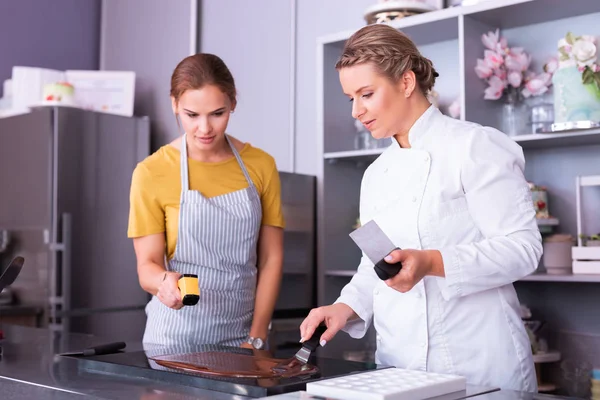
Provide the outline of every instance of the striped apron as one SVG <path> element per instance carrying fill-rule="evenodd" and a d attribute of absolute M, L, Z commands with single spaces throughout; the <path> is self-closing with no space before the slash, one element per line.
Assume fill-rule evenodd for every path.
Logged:
<path fill-rule="evenodd" d="M 186 134 L 184 134 L 181 149 L 181 195 L 179 217 L 178 238 L 173 258 L 168 262 L 167 269 L 183 274 L 198 274 L 200 300 L 195 306 L 185 306 L 179 310 L 168 308 L 155 295 L 146 307 L 147 320 L 143 341 L 145 346 L 170 346 L 202 344 L 216 344 L 230 346 L 238 346 L 248 337 L 252 321 L 257 280 L 256 249 L 262 217 L 262 211 L 260 197 L 239 154 L 226 135 L 227 141 L 248 183 L 248 188 L 210 198 L 204 197 L 200 192 L 189 189 Z"/>

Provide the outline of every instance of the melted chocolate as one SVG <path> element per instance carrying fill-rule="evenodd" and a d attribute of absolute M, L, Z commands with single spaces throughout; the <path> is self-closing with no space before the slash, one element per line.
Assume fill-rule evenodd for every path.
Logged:
<path fill-rule="evenodd" d="M 318 367 L 286 360 L 250 355 L 222 352 L 200 352 L 196 353 L 179 354 L 151 357 L 151 359 L 161 366 L 206 375 L 240 378 L 254 378 L 261 379 L 294 377 L 313 374 L 318 372 Z"/>

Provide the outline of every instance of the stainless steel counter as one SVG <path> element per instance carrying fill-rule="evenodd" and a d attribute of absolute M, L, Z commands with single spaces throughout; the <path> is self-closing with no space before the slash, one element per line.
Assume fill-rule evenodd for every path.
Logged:
<path fill-rule="evenodd" d="M 84 374 L 78 369 L 76 360 L 64 357 L 54 356 L 58 353 L 83 350 L 88 347 L 106 343 L 112 341 L 85 335 L 71 334 L 58 338 L 47 330 L 17 326 L 1 325 L 0 329 L 4 331 L 4 340 L 0 341 L 2 352 L 0 359 L 0 396 L 3 400 L 48 399 L 75 399 L 86 395 L 96 399 L 133 400 L 137 399 L 144 400 L 183 400 L 194 399 L 237 400 L 249 398 L 183 386 L 167 385 L 134 377 L 122 377 Z M 142 350 L 141 343 L 137 344 L 128 342 L 126 350 Z"/>
<path fill-rule="evenodd" d="M 106 343 L 112 341 L 86 335 L 70 334 L 59 337 L 48 330 L 5 325 L 0 327 L 4 332 L 5 339 L 0 344 L 2 351 L 0 358 L 0 391 L 2 400 L 53 399 L 75 399 L 84 396 L 94 399 L 135 400 L 184 400 L 191 399 L 238 400 L 249 399 L 248 397 L 177 385 L 167 384 L 133 376 L 121 376 L 93 374 L 81 372 L 75 359 L 55 356 L 58 353 L 81 350 L 88 347 Z M 465 396 L 446 396 L 437 400 L 457 400 L 461 398 L 476 396 L 478 400 L 531 400 L 554 399 L 558 397 L 507 391 L 496 391 L 492 388 L 468 386 Z M 289 399 L 311 398 L 297 393 L 291 393 L 286 395 L 270 397 Z M 141 343 L 127 343 L 127 351 L 143 350 Z"/>

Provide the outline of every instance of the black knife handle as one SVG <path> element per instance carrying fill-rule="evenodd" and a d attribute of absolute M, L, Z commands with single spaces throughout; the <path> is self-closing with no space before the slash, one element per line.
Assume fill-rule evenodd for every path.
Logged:
<path fill-rule="evenodd" d="M 392 278 L 400 272 L 402 265 L 400 262 L 392 264 L 388 263 L 383 259 L 374 265 L 374 269 L 378 277 L 382 280 L 386 280 Z M 398 249 L 400 248 L 396 248 L 396 250 Z"/>
<path fill-rule="evenodd" d="M 313 334 L 310 339 L 309 339 L 303 343 L 302 344 L 304 348 L 308 348 L 311 352 L 315 350 L 319 345 L 320 343 L 320 339 L 323 333 L 327 330 L 327 326 L 324 324 L 320 324 L 315 330 Z"/>
<path fill-rule="evenodd" d="M 115 353 L 127 346 L 124 342 L 113 342 L 115 343 L 110 343 L 92 347 L 84 350 L 83 353 L 84 356 L 110 354 Z"/>

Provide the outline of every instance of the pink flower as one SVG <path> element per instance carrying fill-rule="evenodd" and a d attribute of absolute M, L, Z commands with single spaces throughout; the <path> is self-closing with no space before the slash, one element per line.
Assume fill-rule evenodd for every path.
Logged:
<path fill-rule="evenodd" d="M 521 70 L 521 66 L 518 60 L 515 56 L 511 55 L 510 55 L 506 57 L 505 64 L 509 71 L 519 71 Z"/>
<path fill-rule="evenodd" d="M 505 69 L 503 68 L 499 69 L 497 69 L 494 71 L 494 75 L 501 79 L 502 81 L 506 82 L 507 78 L 507 73 Z"/>
<path fill-rule="evenodd" d="M 491 50 L 496 50 L 498 43 L 499 35 L 499 31 L 497 28 L 495 32 L 490 31 L 486 34 L 482 35 L 482 42 L 486 48 L 490 49 Z"/>
<path fill-rule="evenodd" d="M 521 47 L 514 47 L 508 50 L 510 51 L 508 53 L 511 55 L 515 55 L 513 56 L 519 55 L 524 53 L 524 49 Z"/>
<path fill-rule="evenodd" d="M 523 52 L 519 53 L 512 53 L 506 57 L 505 64 L 508 69 L 512 71 L 524 71 L 528 68 L 532 58 Z"/>
<path fill-rule="evenodd" d="M 497 47 L 497 50 L 499 53 L 504 52 L 508 49 L 507 40 L 507 39 L 503 37 L 500 40 Z"/>
<path fill-rule="evenodd" d="M 460 98 L 457 98 L 456 100 L 452 102 L 448 109 L 448 112 L 450 116 L 456 119 L 460 118 L 461 109 L 460 104 Z"/>
<path fill-rule="evenodd" d="M 522 75 L 520 72 L 516 71 L 512 71 L 508 73 L 508 77 L 507 78 L 508 82 L 512 87 L 517 88 L 521 85 L 522 81 Z"/>
<path fill-rule="evenodd" d="M 528 70 L 524 72 L 524 79 L 526 82 L 530 80 L 535 78 L 536 76 L 537 75 L 533 72 L 529 70 Z"/>
<path fill-rule="evenodd" d="M 593 72 L 600 72 L 600 65 L 598 64 L 593 64 L 591 68 Z"/>
<path fill-rule="evenodd" d="M 504 62 L 504 60 L 502 56 L 491 50 L 485 50 L 484 55 L 484 60 L 485 62 L 490 68 L 495 69 L 499 68 Z"/>
<path fill-rule="evenodd" d="M 536 77 L 536 78 L 530 80 L 526 82 L 525 87 L 522 92 L 523 96 L 527 98 L 531 96 L 538 96 L 546 92 L 548 88 L 544 83 L 543 78 Z"/>
<path fill-rule="evenodd" d="M 521 47 L 509 47 L 506 38 L 500 36 L 500 31 L 497 29 L 480 36 L 484 47 L 484 59 L 478 59 L 475 68 L 475 72 L 479 78 L 487 81 L 488 86 L 484 92 L 484 99 L 491 100 L 499 100 L 503 95 L 507 88 L 521 90 L 526 97 L 540 95 L 546 92 L 551 85 L 552 74 L 558 69 L 559 63 L 557 58 L 550 58 L 544 67 L 543 74 L 537 75 L 529 70 L 533 58 Z M 600 70 L 600 65 L 592 65 L 586 57 L 586 63 L 592 71 Z M 559 45 L 562 51 L 568 44 L 564 38 Z M 567 46 L 569 52 L 572 46 Z M 590 47 L 588 42 L 585 46 Z"/>
<path fill-rule="evenodd" d="M 475 71 L 478 77 L 482 79 L 486 79 L 490 77 L 491 76 L 493 72 L 492 68 L 488 66 L 486 62 L 485 61 L 481 59 L 477 59 L 477 64 L 475 68 Z"/>
<path fill-rule="evenodd" d="M 489 87 L 485 89 L 484 95 L 484 99 L 491 100 L 495 100 L 499 99 L 502 95 L 505 88 L 505 83 L 501 79 L 496 76 L 492 76 L 488 81 Z"/>
<path fill-rule="evenodd" d="M 581 64 L 578 64 L 578 68 L 577 66 L 578 71 L 583 73 L 585 69 L 586 66 Z"/>
<path fill-rule="evenodd" d="M 544 64 L 543 70 L 549 74 L 553 74 L 558 69 L 559 63 L 557 58 L 555 57 L 551 57 L 545 65 Z"/>
<path fill-rule="evenodd" d="M 540 73 L 542 74 L 538 75 L 536 79 L 538 79 L 546 86 L 550 86 L 552 77 L 552 75 L 548 73 Z"/>

